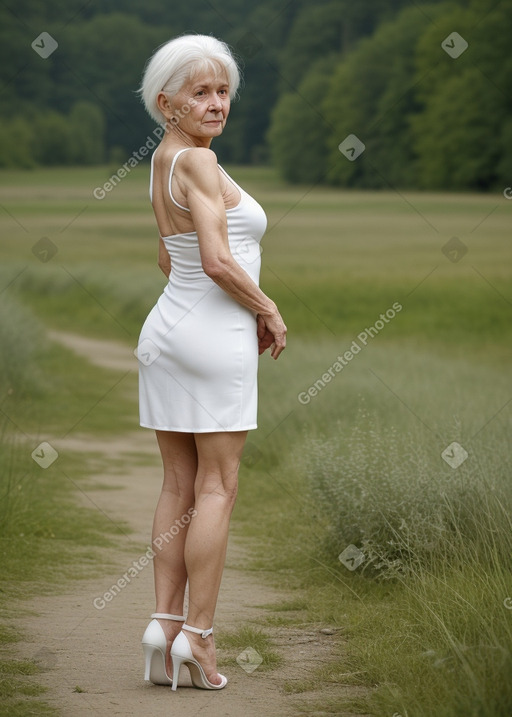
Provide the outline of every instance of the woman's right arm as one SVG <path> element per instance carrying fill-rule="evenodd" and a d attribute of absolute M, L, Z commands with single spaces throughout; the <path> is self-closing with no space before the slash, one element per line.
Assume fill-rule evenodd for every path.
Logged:
<path fill-rule="evenodd" d="M 203 269 L 207 275 L 234 299 L 254 312 L 260 317 L 259 322 L 263 322 L 266 330 L 273 338 L 271 356 L 276 360 L 286 345 L 286 327 L 275 303 L 265 295 L 247 273 L 234 259 L 229 248 L 226 213 L 222 196 L 217 160 L 214 152 L 205 148 L 197 148 L 184 154 L 181 159 L 180 185 L 185 193 L 198 239 Z"/>
<path fill-rule="evenodd" d="M 162 238 L 160 236 L 159 242 L 158 265 L 167 278 L 169 278 L 171 269 L 171 262 L 169 253 Z"/>

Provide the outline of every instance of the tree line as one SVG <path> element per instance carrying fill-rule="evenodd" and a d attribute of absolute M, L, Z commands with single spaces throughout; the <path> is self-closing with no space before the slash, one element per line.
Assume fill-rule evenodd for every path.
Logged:
<path fill-rule="evenodd" d="M 405 7 L 392 19 L 381 23 L 371 36 L 362 39 L 352 51 L 340 57 L 333 55 L 318 59 L 303 76 L 297 91 L 282 94 L 273 110 L 269 134 L 273 158 L 284 177 L 293 182 L 318 182 L 359 187 L 406 187 L 486 190 L 506 186 L 512 182 L 512 56 L 507 49 L 512 35 L 512 1 L 497 3 L 486 0 L 474 0 L 468 4 L 438 3 Z M 348 135 L 355 135 L 365 149 L 355 160 L 349 155 L 341 157 L 339 146 Z"/>
<path fill-rule="evenodd" d="M 213 145 L 221 162 L 244 164 L 273 163 L 288 181 L 362 187 L 404 187 L 489 189 L 510 181 L 512 168 L 511 63 L 506 45 L 512 33 L 512 0 L 479 0 L 420 3 L 397 0 L 317 0 L 313 4 L 305 0 L 190 0 L 186 3 L 169 3 L 163 0 L 94 0 L 45 0 L 5 0 L 0 6 L 0 77 L 2 100 L 0 111 L 0 167 L 30 167 L 41 165 L 120 164 L 154 128 L 136 94 L 144 64 L 155 48 L 172 37 L 189 31 L 215 35 L 231 44 L 242 63 L 244 78 L 239 101 L 233 104 L 227 130 Z M 355 135 L 363 150 L 356 159 L 339 151 L 345 137 Z M 58 46 L 45 58 L 49 45 L 46 32 Z"/>

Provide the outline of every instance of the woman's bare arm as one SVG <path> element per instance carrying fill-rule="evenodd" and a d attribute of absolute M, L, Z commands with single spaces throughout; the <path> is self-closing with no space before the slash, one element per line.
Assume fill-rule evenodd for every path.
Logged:
<path fill-rule="evenodd" d="M 286 346 L 286 327 L 275 303 L 267 297 L 245 271 L 234 259 L 230 251 L 228 239 L 226 214 L 222 195 L 216 155 L 211 150 L 204 148 L 197 148 L 183 154 L 181 159 L 180 174 L 180 184 L 184 189 L 198 239 L 203 269 L 208 276 L 234 299 L 261 316 L 267 330 L 274 338 L 271 354 L 275 360 Z"/>

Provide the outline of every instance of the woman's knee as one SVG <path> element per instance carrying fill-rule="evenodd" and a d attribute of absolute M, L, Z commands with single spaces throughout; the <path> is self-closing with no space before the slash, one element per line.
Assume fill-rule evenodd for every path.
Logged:
<path fill-rule="evenodd" d="M 238 476 L 237 473 L 234 475 L 230 474 L 228 478 L 221 475 L 212 475 L 198 476 L 195 487 L 195 495 L 196 503 L 209 497 L 222 498 L 228 504 L 234 505 L 238 491 Z"/>
<path fill-rule="evenodd" d="M 195 500 L 194 481 L 193 477 L 187 481 L 177 481 L 174 476 L 164 476 L 164 480 L 162 486 L 162 493 L 166 494 L 175 501 L 187 507 L 193 505 Z"/>

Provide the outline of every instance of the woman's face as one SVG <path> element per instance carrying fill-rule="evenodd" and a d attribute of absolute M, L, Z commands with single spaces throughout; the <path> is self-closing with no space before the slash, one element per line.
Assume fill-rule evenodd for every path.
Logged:
<path fill-rule="evenodd" d="M 216 71 L 212 69 L 194 76 L 188 80 L 171 100 L 172 114 L 171 123 L 177 129 L 193 137 L 207 140 L 220 135 L 224 129 L 230 109 L 229 85 L 227 75 L 224 69 Z"/>

